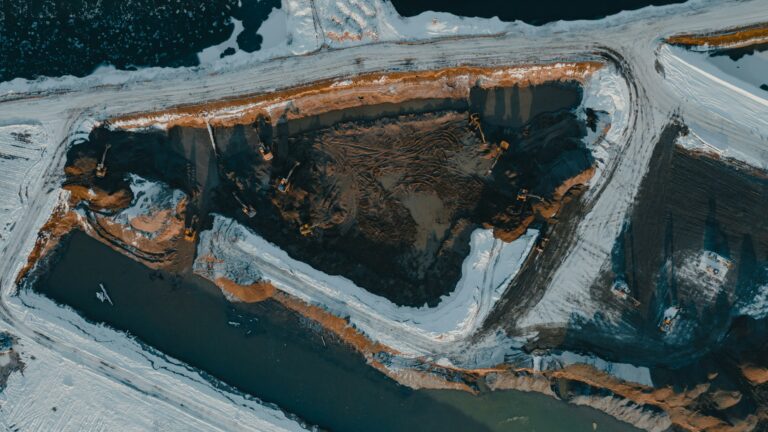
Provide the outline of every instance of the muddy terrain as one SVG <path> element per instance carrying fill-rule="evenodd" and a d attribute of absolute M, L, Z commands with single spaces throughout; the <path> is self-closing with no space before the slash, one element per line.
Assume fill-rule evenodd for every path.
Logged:
<path fill-rule="evenodd" d="M 184 225 L 196 232 L 207 227 L 212 211 L 236 218 L 295 257 L 329 274 L 345 276 L 367 290 L 404 305 L 436 304 L 441 296 L 451 292 L 461 275 L 461 263 L 469 252 L 469 235 L 479 227 L 493 228 L 496 237 L 512 242 L 529 227 L 543 228 L 557 212 L 565 194 L 591 177 L 592 157 L 581 140 L 589 126 L 578 120 L 576 110 L 582 96 L 577 84 L 549 84 L 538 86 L 471 90 L 469 101 L 443 100 L 414 101 L 400 105 L 385 104 L 353 110 L 334 111 L 289 122 L 261 117 L 254 124 L 212 129 L 215 150 L 205 129 L 175 127 L 166 132 L 129 133 L 95 129 L 89 142 L 73 147 L 68 156 L 67 188 L 79 192 L 92 210 L 103 211 L 127 205 L 132 200 L 126 177 L 129 172 L 151 180 L 160 180 L 189 195 Z M 110 168 L 105 178 L 96 178 L 93 170 L 109 144 L 104 163 Z M 85 191 L 97 189 L 113 198 L 101 204 L 87 197 Z"/>

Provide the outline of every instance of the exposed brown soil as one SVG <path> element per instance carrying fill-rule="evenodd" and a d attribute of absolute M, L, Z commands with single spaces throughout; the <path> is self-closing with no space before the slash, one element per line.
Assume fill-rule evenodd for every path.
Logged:
<path fill-rule="evenodd" d="M 255 283 L 248 285 L 240 285 L 224 277 L 218 277 L 214 282 L 219 288 L 234 296 L 240 301 L 248 303 L 254 303 L 263 301 L 273 297 L 277 289 L 270 283 L 265 281 Z"/>
<path fill-rule="evenodd" d="M 403 305 L 434 304 L 454 287 L 460 276 L 461 263 L 469 252 L 469 235 L 480 226 L 491 228 L 502 241 L 513 241 L 535 223 L 544 223 L 556 215 L 567 192 L 577 185 L 586 183 L 593 174 L 592 163 L 580 140 L 582 128 L 567 109 L 579 101 L 577 96 L 562 106 L 549 102 L 554 112 L 532 111 L 532 120 L 526 113 L 521 127 L 498 127 L 484 123 L 485 116 L 479 116 L 483 132 L 474 127 L 467 112 L 445 111 L 401 115 L 370 121 L 348 121 L 319 129 L 283 136 L 280 128 L 268 135 L 276 158 L 267 164 L 252 149 L 259 138 L 245 128 L 217 132 L 226 183 L 233 189 L 220 195 L 227 198 L 221 205 L 270 242 L 277 244 L 292 256 L 328 274 L 341 274 L 365 289 Z M 240 204 L 233 196 L 254 208 L 258 216 L 243 219 Z M 290 174 L 290 186 L 286 192 L 277 191 L 274 185 Z M 510 104 L 510 96 L 497 101 L 487 98 L 502 107 Z M 531 96 L 544 109 L 534 87 Z M 518 122 L 518 113 L 507 115 Z"/>
<path fill-rule="evenodd" d="M 202 128 L 206 127 L 205 119 L 209 118 L 212 125 L 218 127 L 253 123 L 261 116 L 271 118 L 274 126 L 278 120 L 293 120 L 321 114 L 325 112 L 371 105 L 394 104 L 417 99 L 451 99 L 468 100 L 471 87 L 478 86 L 485 89 L 501 87 L 528 86 L 560 81 L 582 81 L 604 65 L 598 62 L 565 62 L 545 65 L 525 65 L 509 67 L 454 67 L 430 71 L 374 73 L 364 74 L 344 80 L 325 80 L 274 92 L 194 105 L 182 106 L 156 112 L 145 112 L 109 119 L 112 128 L 133 129 L 157 125 L 167 128 L 182 126 Z"/>
<path fill-rule="evenodd" d="M 685 34 L 672 36 L 666 39 L 667 43 L 689 47 L 700 47 L 705 46 L 713 48 L 734 48 L 741 47 L 768 42 L 768 24 L 761 24 L 753 26 L 731 29 L 719 32 L 704 34 Z"/>
<path fill-rule="evenodd" d="M 275 290 L 272 297 L 286 307 L 314 321 L 362 354 L 372 366 L 402 384 L 416 389 L 423 388 L 452 389 L 478 393 L 477 382 L 482 381 L 484 386 L 491 390 L 511 389 L 537 392 L 567 400 L 576 396 L 593 394 L 614 397 L 617 405 L 623 404 L 622 399 L 636 403 L 637 409 L 654 410 L 666 413 L 673 424 L 682 430 L 715 432 L 726 431 L 738 432 L 752 430 L 762 414 L 751 415 L 733 424 L 700 412 L 701 400 L 712 400 L 719 410 L 726 410 L 738 403 L 741 397 L 740 392 L 711 389 L 709 384 L 703 383 L 689 389 L 676 390 L 670 387 L 656 388 L 626 382 L 586 364 L 569 365 L 559 370 L 537 371 L 527 368 L 514 368 L 502 365 L 494 368 L 470 370 L 446 367 L 423 361 L 418 368 L 400 369 L 389 368 L 378 359 L 381 353 L 398 356 L 397 351 L 370 339 L 350 325 L 347 320 L 336 316 L 319 307 L 308 305 L 299 299 Z M 237 285 L 227 280 L 226 286 L 229 293 Z M 753 373 L 745 369 L 745 375 Z"/>
<path fill-rule="evenodd" d="M 72 212 L 66 203 L 62 202 L 55 207 L 50 217 L 42 227 L 38 233 L 36 241 L 31 253 L 27 258 L 27 261 L 16 277 L 16 284 L 19 285 L 34 267 L 39 260 L 50 252 L 59 242 L 62 237 L 81 224 L 81 222 L 76 213 Z"/>
<path fill-rule="evenodd" d="M 750 364 L 746 364 L 741 366 L 741 370 L 743 374 L 751 383 L 759 385 L 763 384 L 768 382 L 768 368 L 754 365 Z"/>
<path fill-rule="evenodd" d="M 124 189 L 118 190 L 112 193 L 109 193 L 96 186 L 89 186 L 70 184 L 63 186 L 63 189 L 69 191 L 71 195 L 70 202 L 73 206 L 81 202 L 87 202 L 90 209 L 95 211 L 110 210 L 116 211 L 127 208 L 130 204 L 133 197 L 129 189 Z"/>

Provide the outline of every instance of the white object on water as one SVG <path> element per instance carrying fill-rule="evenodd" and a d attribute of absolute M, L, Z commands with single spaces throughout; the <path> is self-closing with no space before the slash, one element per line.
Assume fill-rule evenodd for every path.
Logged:
<path fill-rule="evenodd" d="M 99 286 L 101 290 L 101 291 L 96 293 L 96 296 L 102 303 L 106 301 L 112 306 L 114 306 L 114 305 L 105 288 L 103 284 L 99 282 Z"/>

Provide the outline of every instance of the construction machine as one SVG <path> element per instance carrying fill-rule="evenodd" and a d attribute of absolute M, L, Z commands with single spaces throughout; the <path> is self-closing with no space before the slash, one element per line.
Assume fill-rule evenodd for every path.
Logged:
<path fill-rule="evenodd" d="M 305 237 L 307 237 L 311 236 L 313 232 L 314 226 L 307 223 L 300 225 L 300 234 Z"/>
<path fill-rule="evenodd" d="M 549 237 L 547 236 L 542 236 L 536 246 L 536 251 L 539 253 L 543 253 L 544 250 L 549 241 Z"/>
<path fill-rule="evenodd" d="M 192 242 L 196 239 L 196 228 L 198 221 L 198 215 L 193 215 L 189 224 L 185 225 L 184 232 L 184 236 L 185 240 Z"/>
<path fill-rule="evenodd" d="M 263 143 L 259 143 L 258 150 L 265 162 L 266 161 L 270 161 L 273 159 L 273 155 L 269 148 L 266 147 Z"/>
<path fill-rule="evenodd" d="M 469 125 L 480 133 L 482 143 L 486 145 L 486 140 L 482 128 L 479 116 L 477 113 L 471 113 L 469 119 Z"/>
<path fill-rule="evenodd" d="M 673 326 L 674 322 L 678 317 L 680 312 L 680 308 L 676 306 L 674 306 L 667 308 L 664 313 L 661 324 L 659 326 L 659 330 L 663 333 L 669 333 Z"/>
<path fill-rule="evenodd" d="M 290 179 L 293 174 L 295 170 L 301 163 L 297 161 L 293 166 L 286 177 L 282 178 L 278 181 L 277 188 L 278 191 L 284 193 L 288 192 L 290 188 Z"/>
<path fill-rule="evenodd" d="M 522 202 L 526 202 L 528 197 L 528 190 L 524 188 L 523 188 L 521 189 L 520 189 L 517 195 L 517 201 Z"/>
<path fill-rule="evenodd" d="M 508 150 L 510 146 L 508 142 L 504 140 L 501 140 L 500 144 L 495 150 L 494 160 L 489 168 L 486 172 L 486 175 L 490 175 L 501 157 L 504 152 Z"/>
<path fill-rule="evenodd" d="M 249 204 L 245 204 L 237 195 L 237 194 L 233 192 L 233 195 L 236 201 L 240 204 L 242 212 L 249 218 L 253 218 L 257 213 L 255 209 L 250 205 Z"/>
<path fill-rule="evenodd" d="M 96 171 L 96 177 L 99 178 L 103 178 L 106 176 L 107 172 L 107 168 L 105 164 L 105 160 L 107 153 L 111 146 L 110 144 L 107 144 L 104 151 L 102 155 L 101 161 L 97 164 Z"/>

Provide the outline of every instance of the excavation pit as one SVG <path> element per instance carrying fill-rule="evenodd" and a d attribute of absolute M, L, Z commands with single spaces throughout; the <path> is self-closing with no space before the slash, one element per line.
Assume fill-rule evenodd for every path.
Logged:
<path fill-rule="evenodd" d="M 189 194 L 187 224 L 200 231 L 210 225 L 212 212 L 233 217 L 292 256 L 325 273 L 344 276 L 363 288 L 402 305 L 435 305 L 442 295 L 449 294 L 461 276 L 461 264 L 469 252 L 469 235 L 479 227 L 492 228 L 499 239 L 513 241 L 531 227 L 544 228 L 555 217 L 561 201 L 578 189 L 591 175 L 594 160 L 582 140 L 587 128 L 578 112 L 582 89 L 576 81 L 519 87 L 472 88 L 468 99 L 427 99 L 338 110 L 294 120 L 260 117 L 252 124 L 213 128 L 215 152 L 205 128 L 180 127 L 139 132 L 112 131 L 106 128 L 95 129 L 88 142 L 72 147 L 67 162 L 68 184 L 102 189 L 112 194 L 125 189 L 128 173 L 167 183 Z M 98 161 L 107 144 L 111 145 L 105 160 L 109 174 L 99 180 L 87 170 Z"/>

